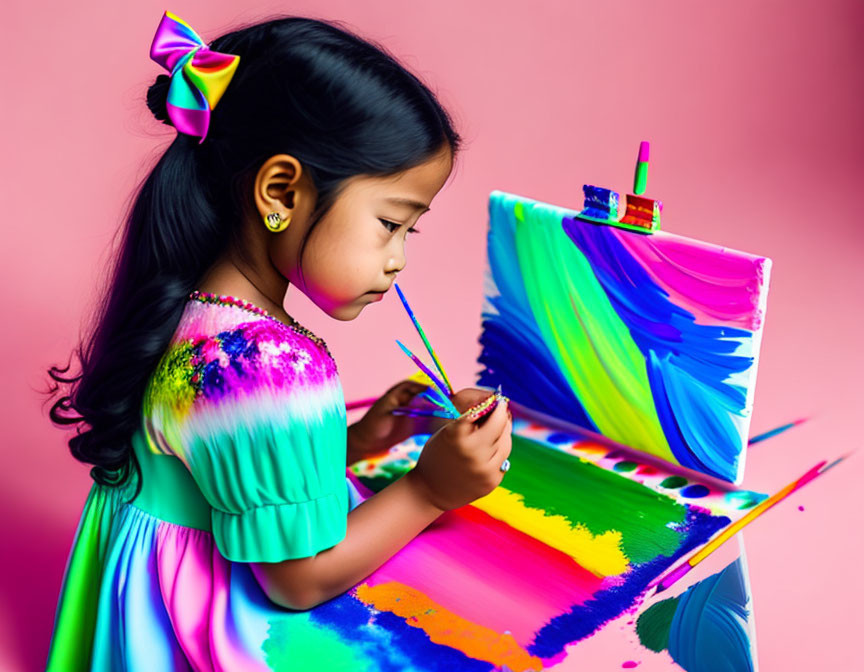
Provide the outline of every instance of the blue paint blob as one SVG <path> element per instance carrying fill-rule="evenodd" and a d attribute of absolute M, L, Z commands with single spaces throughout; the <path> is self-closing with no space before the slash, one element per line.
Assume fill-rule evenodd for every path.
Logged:
<path fill-rule="evenodd" d="M 740 558 L 720 572 L 690 587 L 680 598 L 670 627 L 668 651 L 674 661 L 686 670 L 698 670 L 706 672 L 753 672 L 752 643 L 748 631 L 750 597 Z"/>
<path fill-rule="evenodd" d="M 706 486 L 699 484 L 694 484 L 683 488 L 680 492 L 683 497 L 690 498 L 699 498 L 704 497 L 709 494 L 710 490 Z"/>
<path fill-rule="evenodd" d="M 452 670 L 464 670 L 468 672 L 493 672 L 495 668 L 491 663 L 470 658 L 460 651 L 446 645 L 433 643 L 423 629 L 411 625 L 403 618 L 389 612 L 378 612 L 348 593 L 344 593 L 308 611 L 310 620 L 316 625 L 339 633 L 341 640 L 361 653 L 361 657 L 366 665 L 362 669 L 405 671 L 422 670 L 432 672 L 448 672 Z"/>
<path fill-rule="evenodd" d="M 750 672 L 754 671 L 750 594 L 740 557 L 721 571 L 691 586 L 681 596 L 657 602 L 639 616 L 637 633 L 643 646 L 657 652 L 667 649 L 671 657 L 681 668 L 690 672 Z"/>
<path fill-rule="evenodd" d="M 560 432 L 553 432 L 546 437 L 546 441 L 550 443 L 557 444 L 572 443 L 578 441 L 580 437 L 570 433 Z"/>

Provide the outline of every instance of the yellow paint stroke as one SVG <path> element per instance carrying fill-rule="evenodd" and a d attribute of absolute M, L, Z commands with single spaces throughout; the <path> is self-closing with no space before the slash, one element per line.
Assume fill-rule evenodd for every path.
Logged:
<path fill-rule="evenodd" d="M 434 643 L 444 645 L 462 652 L 470 658 L 489 662 L 499 668 L 505 665 L 514 672 L 537 672 L 543 669 L 541 658 L 531 655 L 520 646 L 511 634 L 502 634 L 461 617 L 437 604 L 420 591 L 394 580 L 371 587 L 366 582 L 356 587 L 356 595 L 362 602 L 380 611 L 390 612 L 404 619 L 408 625 L 421 628 Z"/>
<path fill-rule="evenodd" d="M 601 578 L 623 574 L 629 567 L 629 560 L 621 547 L 622 533 L 617 530 L 608 530 L 596 536 L 582 523 L 573 524 L 564 516 L 525 506 L 523 496 L 499 486 L 486 496 L 474 501 L 471 505 L 482 510 L 491 516 L 528 535 L 572 557 L 582 567 Z"/>

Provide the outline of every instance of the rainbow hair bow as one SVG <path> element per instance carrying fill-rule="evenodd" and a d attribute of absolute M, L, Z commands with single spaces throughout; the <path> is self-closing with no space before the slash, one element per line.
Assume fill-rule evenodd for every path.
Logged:
<path fill-rule="evenodd" d="M 150 50 L 150 58 L 170 72 L 171 79 L 167 100 L 167 113 L 173 125 L 179 132 L 200 137 L 199 145 L 208 133 L 211 111 L 220 100 L 233 76 L 239 62 L 239 56 L 212 51 L 187 23 L 171 12 L 165 11 L 155 34 Z"/>

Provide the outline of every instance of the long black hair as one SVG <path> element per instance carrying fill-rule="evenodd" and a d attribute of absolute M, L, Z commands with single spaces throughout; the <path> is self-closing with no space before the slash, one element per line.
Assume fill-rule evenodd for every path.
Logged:
<path fill-rule="evenodd" d="M 52 397 L 63 385 L 68 393 L 54 401 L 49 414 L 55 424 L 77 429 L 68 443 L 73 457 L 94 466 L 89 473 L 98 484 L 120 486 L 129 479 L 135 459 L 130 440 L 140 424 L 141 405 L 147 382 L 176 328 L 189 293 L 228 246 L 239 242 L 240 224 L 253 208 L 251 189 L 258 168 L 271 156 L 282 152 L 296 156 L 309 174 L 318 192 L 309 232 L 335 202 L 345 181 L 355 175 L 387 176 L 423 163 L 448 143 L 454 155 L 462 144 L 449 116 L 429 88 L 382 47 L 358 36 L 338 23 L 303 17 L 282 17 L 233 30 L 208 44 L 212 50 L 240 56 L 238 68 L 213 112 L 205 141 L 179 133 L 140 185 L 125 222 L 109 285 L 96 312 L 92 329 L 73 352 L 81 366 L 77 375 L 68 374 L 71 364 L 50 367 Z M 171 125 L 165 108 L 170 77 L 162 73 L 149 88 L 146 103 L 157 119 Z"/>

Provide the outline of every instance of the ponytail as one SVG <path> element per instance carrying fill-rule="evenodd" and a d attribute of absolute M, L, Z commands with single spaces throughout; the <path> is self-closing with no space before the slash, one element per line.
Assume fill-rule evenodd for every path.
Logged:
<path fill-rule="evenodd" d="M 138 427 L 140 409 L 147 380 L 167 346 L 178 323 L 186 300 L 201 276 L 222 251 L 231 234 L 218 219 L 198 162 L 196 140 L 179 133 L 141 186 L 128 219 L 108 290 L 100 307 L 95 330 L 76 350 L 81 373 L 71 377 L 65 375 L 71 366 L 49 368 L 55 392 L 60 384 L 70 384 L 69 392 L 53 404 L 48 415 L 56 425 L 78 425 L 78 432 L 68 441 L 72 455 L 80 461 L 92 464 L 91 477 L 102 485 L 120 485 L 128 480 L 130 460 L 134 460 L 130 438 Z"/>

